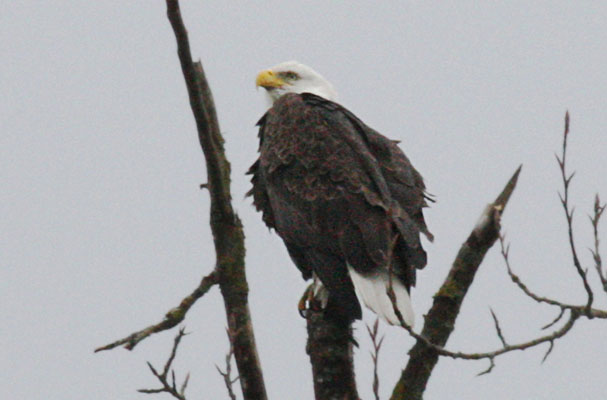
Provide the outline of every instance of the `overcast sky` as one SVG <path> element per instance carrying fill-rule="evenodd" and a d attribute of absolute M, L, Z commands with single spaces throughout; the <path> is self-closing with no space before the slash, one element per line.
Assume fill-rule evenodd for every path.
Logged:
<path fill-rule="evenodd" d="M 550 1 L 448 2 L 397 1 L 348 3 L 344 2 L 254 2 L 184 1 L 182 7 L 194 56 L 202 60 L 213 91 L 232 169 L 234 206 L 242 217 L 247 237 L 247 266 L 253 322 L 270 398 L 275 399 L 313 399 L 310 368 L 305 349 L 305 321 L 298 316 L 295 306 L 305 286 L 277 236 L 268 231 L 244 194 L 250 185 L 244 173 L 257 156 L 256 122 L 264 112 L 265 98 L 253 85 L 257 71 L 292 58 L 314 67 L 336 86 L 340 102 L 387 137 L 397 139 L 439 201 L 425 214 L 436 241 L 428 246 L 429 262 L 411 295 L 418 319 L 426 312 L 455 255 L 485 205 L 494 199 L 519 163 L 525 166 L 504 218 L 514 270 L 537 292 L 571 303 L 585 302 L 583 288 L 570 262 L 564 220 L 557 195 L 560 184 L 554 153 L 560 150 L 565 109 L 572 113 L 569 167 L 577 172 L 571 187 L 579 252 L 586 267 L 590 267 L 591 230 L 587 217 L 597 191 L 607 199 L 607 75 L 607 3 Z M 134 390 L 157 385 L 144 362 L 165 363 L 175 331 L 153 336 L 131 352 L 121 349 L 93 355 L 93 349 L 157 321 L 214 268 L 214 254 L 208 222 L 208 194 L 198 188 L 205 180 L 203 161 L 163 1 L 43 1 L 1 2 L 0 19 L 0 219 L 0 341 L 0 398 L 20 399 L 143 399 Z M 607 394 L 605 321 L 582 321 L 556 346 L 546 363 L 540 364 L 546 347 L 502 356 L 490 376 L 475 377 L 487 363 L 441 359 L 427 388 L 426 399 L 597 399 Z M 448 348 L 472 352 L 499 348 L 488 306 L 496 312 L 511 344 L 533 337 L 557 312 L 527 300 L 509 280 L 496 247 L 485 260 L 466 299 Z M 222 301 L 215 287 L 190 311 L 186 323 L 188 332 L 175 364 L 179 377 L 190 371 L 189 399 L 228 398 L 215 364 L 222 365 L 228 346 Z M 414 342 L 400 329 L 380 325 L 387 336 L 380 358 L 381 394 L 387 399 Z M 355 356 L 361 397 L 370 399 L 372 373 L 365 328 L 358 322 L 356 335 L 361 345 Z M 607 307 L 604 292 L 596 305 Z M 600 230 L 607 243 L 606 222 Z"/>

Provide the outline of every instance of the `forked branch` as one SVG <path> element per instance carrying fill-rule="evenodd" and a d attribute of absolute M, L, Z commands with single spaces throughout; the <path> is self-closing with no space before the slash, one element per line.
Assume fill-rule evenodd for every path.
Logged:
<path fill-rule="evenodd" d="M 170 355 L 166 362 L 162 373 L 158 372 L 153 365 L 149 361 L 147 364 L 153 374 L 159 381 L 162 385 L 162 387 L 157 389 L 139 389 L 137 392 L 149 394 L 167 393 L 175 398 L 181 400 L 186 400 L 185 393 L 189 380 L 190 375 L 188 373 L 178 390 L 176 383 L 176 379 L 174 369 L 171 371 L 171 365 L 175 358 L 181 339 L 186 335 L 185 328 L 181 328 L 174 340 L 174 344 Z M 169 376 L 169 371 L 170 373 L 170 379 Z"/>

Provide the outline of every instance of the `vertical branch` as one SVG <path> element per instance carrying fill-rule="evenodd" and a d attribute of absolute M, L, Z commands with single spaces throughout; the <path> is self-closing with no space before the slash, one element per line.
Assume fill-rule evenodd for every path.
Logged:
<path fill-rule="evenodd" d="M 229 329 L 234 335 L 234 355 L 239 373 L 244 400 L 267 399 L 263 377 L 256 346 L 248 304 L 248 288 L 244 266 L 244 235 L 240 220 L 232 208 L 230 189 L 230 165 L 225 155 L 222 138 L 210 89 L 200 62 L 193 62 L 190 50 L 187 32 L 182 20 L 178 0 L 166 0 L 168 17 L 176 37 L 178 48 L 178 54 L 198 132 L 200 143 L 205 157 L 211 205 L 211 214 L 210 223 L 213 235 L 217 259 L 216 269 L 220 288 L 224 301 Z"/>
<path fill-rule="evenodd" d="M 377 317 L 372 329 L 366 324 L 367 331 L 371 339 L 373 347 L 371 352 L 371 356 L 373 363 L 373 383 L 372 387 L 375 400 L 380 400 L 379 393 L 378 361 L 379 353 L 383 342 L 384 336 L 378 339 L 378 333 L 379 319 Z"/>
<path fill-rule="evenodd" d="M 595 265 L 596 270 L 604 290 L 607 294 L 607 271 L 603 271 L 601 255 L 599 249 L 599 236 L 598 227 L 602 214 L 606 208 L 606 204 L 601 204 L 601 202 L 598 193 L 595 198 L 594 209 L 594 214 L 590 218 L 593 229 L 594 245 L 594 249 L 590 250 L 592 254 Z"/>
<path fill-rule="evenodd" d="M 565 124 L 563 138 L 562 154 L 560 158 L 557 154 L 556 158 L 561 172 L 561 176 L 563 184 L 563 194 L 559 193 L 559 197 L 566 217 L 569 244 L 575 268 L 579 275 L 582 281 L 587 294 L 586 314 L 591 318 L 591 310 L 594 297 L 593 292 L 587 279 L 587 272 L 582 266 L 578 257 L 574 241 L 573 226 L 573 220 L 574 208 L 570 208 L 569 201 L 569 188 L 571 181 L 575 174 L 575 172 L 568 174 L 566 170 L 567 142 L 569 131 L 569 124 L 570 120 L 569 113 L 565 113 Z"/>
<path fill-rule="evenodd" d="M 309 355 L 312 366 L 315 396 L 315 400 L 359 400 L 354 373 L 353 354 L 353 341 L 351 324 L 338 323 L 331 319 L 325 317 L 323 310 L 317 311 L 311 308 L 306 311 L 308 338 L 306 350 Z"/>

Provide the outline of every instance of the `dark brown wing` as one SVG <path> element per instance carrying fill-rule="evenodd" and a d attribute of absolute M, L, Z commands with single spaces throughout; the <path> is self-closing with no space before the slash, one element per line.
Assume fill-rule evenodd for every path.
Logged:
<path fill-rule="evenodd" d="M 369 150 L 374 157 L 379 166 L 384 179 L 389 188 L 390 194 L 416 223 L 420 231 L 426 235 L 429 240 L 433 241 L 433 236 L 427 228 L 423 215 L 423 208 L 428 206 L 426 200 L 434 201 L 426 194 L 424 181 L 421 175 L 414 167 L 398 145 L 398 141 L 390 140 L 365 124 L 352 113 L 338 104 L 314 95 L 306 94 L 308 102 L 324 108 L 333 112 L 340 112 L 349 119 L 360 135 L 364 138 Z"/>
<path fill-rule="evenodd" d="M 397 217 L 392 219 L 399 234 L 396 251 L 400 251 L 402 257 L 410 267 L 423 268 L 426 264 L 426 254 L 421 245 L 419 238 L 419 232 L 425 233 L 429 240 L 433 240 L 432 234 L 428 230 L 421 210 L 427 206 L 426 199 L 430 198 L 425 194 L 425 185 L 421 176 L 398 146 L 396 142 L 387 138 L 366 125 L 352 113 L 338 104 L 311 94 L 303 94 L 306 103 L 325 110 L 324 115 L 327 121 L 335 121 L 336 128 L 344 133 L 343 138 L 358 154 L 366 154 L 363 158 L 367 170 L 377 187 L 381 202 L 389 207 L 389 213 Z M 415 284 L 415 270 L 408 272 L 407 286 Z M 350 130 L 343 127 L 351 124 Z M 387 185 L 387 190 L 382 186 Z M 344 122 L 346 118 L 348 123 Z"/>
<path fill-rule="evenodd" d="M 251 175 L 252 188 L 246 193 L 246 196 L 253 196 L 253 203 L 258 211 L 262 212 L 262 218 L 263 220 L 269 228 L 275 228 L 274 218 L 268 197 L 264 175 L 260 173 L 259 169 L 260 165 L 260 160 L 258 159 L 249 169 L 247 173 Z M 261 126 L 260 131 L 260 138 L 263 128 L 263 124 L 265 119 L 265 115 L 257 124 Z"/>

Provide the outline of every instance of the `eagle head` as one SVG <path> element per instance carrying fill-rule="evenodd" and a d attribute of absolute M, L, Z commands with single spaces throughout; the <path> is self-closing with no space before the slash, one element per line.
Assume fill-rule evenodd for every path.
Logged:
<path fill-rule="evenodd" d="M 318 73 L 311 68 L 296 61 L 287 61 L 262 71 L 257 75 L 256 82 L 256 86 L 265 88 L 269 97 L 271 104 L 284 94 L 291 93 L 311 93 L 322 97 L 331 101 L 336 101 L 337 95 L 331 84 Z"/>

